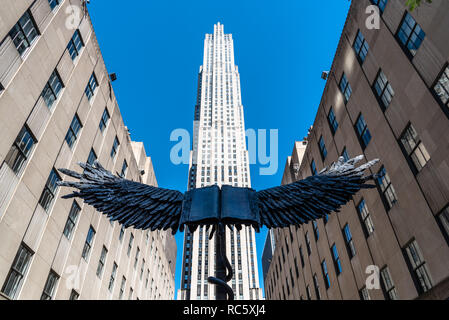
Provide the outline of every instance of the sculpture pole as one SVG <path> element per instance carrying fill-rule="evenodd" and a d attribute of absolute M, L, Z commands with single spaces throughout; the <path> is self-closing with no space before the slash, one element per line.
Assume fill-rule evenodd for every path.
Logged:
<path fill-rule="evenodd" d="M 226 256 L 226 235 L 225 226 L 221 222 L 215 226 L 216 230 L 215 245 L 216 259 L 215 257 L 216 273 L 216 277 L 208 277 L 208 282 L 212 284 L 216 285 L 216 300 L 234 300 L 234 293 L 231 287 L 226 283 L 231 280 L 233 276 L 233 272 L 232 267 L 229 261 Z M 225 272 L 228 271 L 228 274 Z"/>

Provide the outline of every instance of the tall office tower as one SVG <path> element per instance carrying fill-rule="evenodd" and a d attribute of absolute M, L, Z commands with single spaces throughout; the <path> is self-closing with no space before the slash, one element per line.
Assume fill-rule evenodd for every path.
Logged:
<path fill-rule="evenodd" d="M 215 185 L 230 185 L 242 187 L 250 187 L 249 158 L 246 148 L 244 120 L 240 88 L 240 78 L 237 67 L 234 63 L 234 51 L 232 35 L 223 33 L 223 24 L 217 23 L 214 27 L 214 34 L 206 34 L 204 45 L 204 59 L 199 74 L 197 103 L 195 107 L 193 149 L 191 153 L 191 160 L 188 185 L 189 189 Z M 205 228 L 200 228 L 192 234 L 186 230 L 184 245 L 184 262 L 179 299 L 214 299 L 215 294 L 214 286 L 208 284 L 207 277 L 215 275 L 214 241 L 209 241 L 207 232 Z M 259 283 L 255 242 L 255 233 L 252 228 L 244 227 L 241 231 L 226 229 L 227 248 L 226 252 L 235 271 L 232 283 L 236 299 L 260 299 L 261 295 Z"/>
<path fill-rule="evenodd" d="M 78 199 L 61 199 L 71 190 L 59 188 L 55 182 L 65 178 L 57 169 L 64 168 L 80 171 L 77 162 L 93 162 L 96 158 L 106 169 L 132 180 L 157 186 L 151 159 L 146 154 L 143 144 L 131 141 L 127 128 L 124 124 L 88 13 L 82 14 L 77 25 L 66 24 L 70 4 L 82 9 L 82 2 L 77 0 L 16 0 L 2 1 L 0 12 L 0 254 L 0 299 L 172 299 L 174 295 L 174 271 L 176 245 L 170 233 L 124 229 Z"/>
<path fill-rule="evenodd" d="M 381 160 L 370 172 L 379 174 L 375 189 L 361 191 L 337 213 L 297 228 L 275 230 L 276 247 L 267 276 L 264 280 L 267 299 L 449 299 L 449 138 L 449 45 L 449 1 L 434 1 L 410 12 L 404 1 L 380 1 L 358 0 L 352 1 L 343 31 L 312 129 L 309 131 L 305 153 L 296 142 L 289 166 L 285 167 L 282 183 L 287 184 L 317 173 L 341 156 L 347 158 L 363 154 L 367 160 L 377 158 Z M 378 4 L 381 15 L 379 30 L 366 27 L 366 8 L 374 3 Z M 375 274 L 379 275 L 377 286 L 371 286 Z"/>

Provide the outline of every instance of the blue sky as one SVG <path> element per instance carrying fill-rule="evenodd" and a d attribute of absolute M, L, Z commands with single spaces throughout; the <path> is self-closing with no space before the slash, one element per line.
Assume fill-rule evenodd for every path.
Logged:
<path fill-rule="evenodd" d="M 252 188 L 259 190 L 280 184 L 286 157 L 291 154 L 295 140 L 302 140 L 314 120 L 325 83 L 320 77 L 322 72 L 330 68 L 346 17 L 350 2 L 330 0 L 301 1 L 295 0 L 270 1 L 236 0 L 219 1 L 211 0 L 135 1 L 131 3 L 118 0 L 90 0 L 89 9 L 108 71 L 117 73 L 118 79 L 113 85 L 122 115 L 134 141 L 143 141 L 148 155 L 152 157 L 159 186 L 185 191 L 187 185 L 188 165 L 173 165 L 170 160 L 170 150 L 174 143 L 170 141 L 170 134 L 174 129 L 183 128 L 192 132 L 193 116 L 197 90 L 197 77 L 203 56 L 204 33 L 213 33 L 213 25 L 218 22 L 224 23 L 224 32 L 234 34 L 235 58 L 240 73 L 246 128 L 279 130 L 279 167 L 276 175 L 268 176 L 259 176 L 259 165 L 251 165 Z M 179 233 L 176 237 L 178 246 L 177 270 L 175 284 L 179 288 L 181 267 L 183 235 Z M 265 229 L 257 237 L 257 247 L 259 262 L 260 285 L 263 286 L 260 260 L 266 235 Z"/>

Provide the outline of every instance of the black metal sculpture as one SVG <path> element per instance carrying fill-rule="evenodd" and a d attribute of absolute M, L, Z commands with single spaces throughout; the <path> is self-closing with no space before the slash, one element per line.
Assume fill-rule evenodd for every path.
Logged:
<path fill-rule="evenodd" d="M 79 189 L 63 198 L 78 197 L 104 214 L 112 221 L 117 221 L 126 227 L 153 231 L 171 229 L 174 235 L 178 230 L 183 231 L 185 226 L 193 233 L 199 226 L 211 227 L 210 240 L 216 231 L 216 268 L 216 277 L 209 277 L 209 282 L 217 285 L 216 299 L 233 299 L 233 289 L 226 284 L 232 279 L 232 268 L 225 255 L 226 249 L 225 226 L 241 229 L 242 225 L 251 226 L 258 232 L 263 225 L 269 228 L 282 228 L 294 225 L 298 226 L 309 221 L 319 219 L 332 212 L 338 212 L 341 206 L 346 204 L 360 189 L 375 187 L 365 182 L 375 179 L 375 175 L 364 176 L 364 171 L 379 161 L 374 160 L 358 167 L 354 165 L 364 158 L 360 156 L 345 162 L 342 156 L 338 161 L 318 174 L 293 183 L 264 190 L 258 192 L 249 188 L 241 188 L 225 185 L 221 187 L 213 186 L 191 190 L 183 194 L 178 191 L 155 187 L 121 178 L 104 169 L 97 160 L 93 165 L 78 163 L 84 170 L 82 174 L 66 169 L 58 169 L 63 173 L 79 180 L 77 181 L 60 181 L 59 185 Z"/>

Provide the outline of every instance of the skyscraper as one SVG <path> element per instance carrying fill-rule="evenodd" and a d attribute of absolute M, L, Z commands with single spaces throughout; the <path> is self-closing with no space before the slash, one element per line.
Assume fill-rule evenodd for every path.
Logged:
<path fill-rule="evenodd" d="M 243 109 L 240 87 L 240 78 L 238 69 L 234 62 L 234 49 L 232 35 L 224 33 L 222 24 L 218 23 L 214 26 L 214 34 L 206 34 L 204 46 L 204 60 L 199 72 L 197 103 L 195 107 L 193 148 L 191 152 L 189 178 L 188 189 L 213 185 L 231 185 L 241 187 L 250 187 L 249 158 L 246 148 Z M 215 299 L 215 287 L 207 283 L 207 277 L 215 275 L 215 265 L 214 242 L 209 240 L 206 228 L 200 228 L 193 233 L 185 231 L 183 272 L 179 298 L 196 300 L 203 299 Z M 245 226 L 241 231 L 226 229 L 227 248 L 226 253 L 233 267 L 234 275 L 231 286 L 234 290 L 236 299 L 258 299 L 262 296 L 259 284 L 254 230 Z"/>

